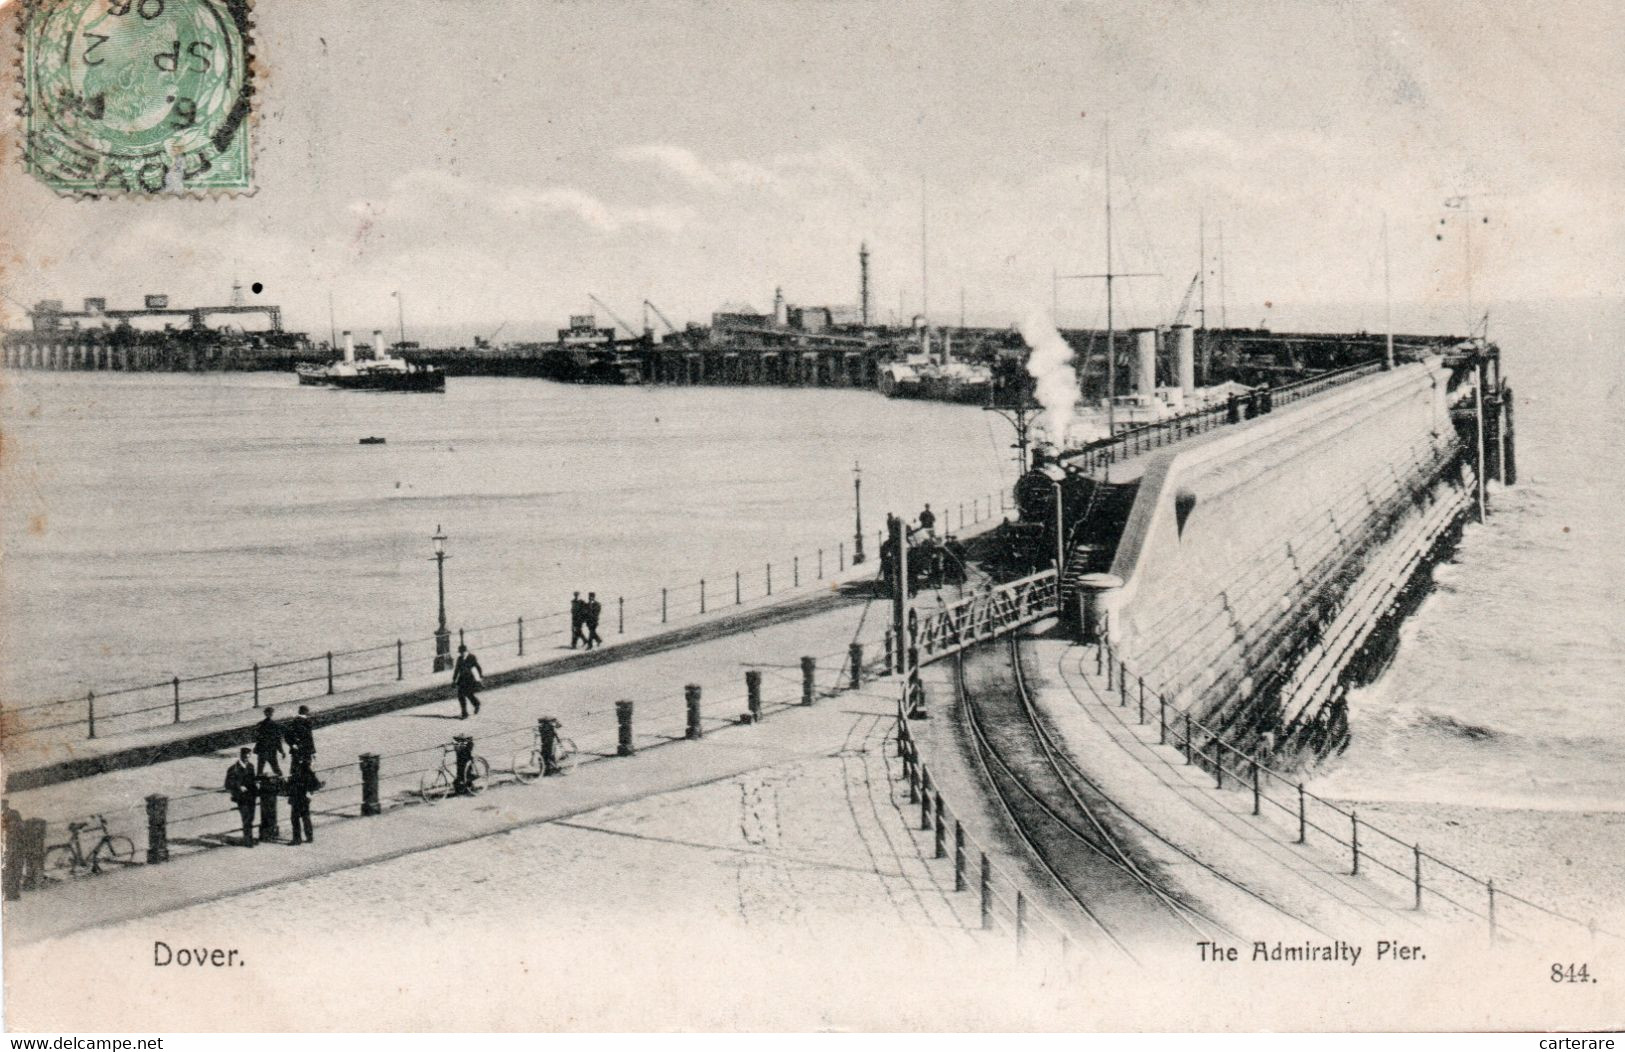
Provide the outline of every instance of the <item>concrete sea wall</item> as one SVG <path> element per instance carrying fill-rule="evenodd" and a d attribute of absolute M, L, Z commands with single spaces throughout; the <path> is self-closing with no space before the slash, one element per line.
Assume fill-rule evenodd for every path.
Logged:
<path fill-rule="evenodd" d="M 1341 733 L 1343 686 L 1372 660 L 1371 636 L 1389 620 L 1454 536 L 1470 504 L 1462 483 L 1462 449 L 1446 400 L 1450 372 L 1435 360 L 1401 367 L 1271 414 L 1200 445 L 1169 450 L 1150 461 L 1111 569 L 1125 583 L 1114 604 L 1111 633 L 1116 650 L 1157 690 L 1239 745 L 1268 731 L 1284 739 L 1296 733 L 1320 749 Z"/>

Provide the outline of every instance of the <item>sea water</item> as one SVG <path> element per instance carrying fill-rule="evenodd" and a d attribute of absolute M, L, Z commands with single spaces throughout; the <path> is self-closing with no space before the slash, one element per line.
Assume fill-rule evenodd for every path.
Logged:
<path fill-rule="evenodd" d="M 450 378 L 444 395 L 359 393 L 298 385 L 292 375 L 15 372 L 5 375 L 0 407 L 4 440 L 0 639 L 6 701 L 17 704 L 106 690 L 430 635 L 437 620 L 437 581 L 430 536 L 444 529 L 447 617 L 452 629 L 525 619 L 532 646 L 563 643 L 570 593 L 596 591 L 606 608 L 602 632 L 614 629 L 623 595 L 629 621 L 658 622 L 662 586 L 674 621 L 698 613 L 699 579 L 706 578 L 709 610 L 734 603 L 736 571 L 744 599 L 762 595 L 770 571 L 776 598 L 799 580 L 805 591 L 853 556 L 855 525 L 854 466 L 861 466 L 861 507 L 869 567 L 875 567 L 886 512 L 915 516 L 929 500 L 942 528 L 994 511 L 1016 475 L 1009 424 L 974 407 L 891 401 L 871 392 L 759 388 L 634 388 L 564 385 L 536 379 Z"/>

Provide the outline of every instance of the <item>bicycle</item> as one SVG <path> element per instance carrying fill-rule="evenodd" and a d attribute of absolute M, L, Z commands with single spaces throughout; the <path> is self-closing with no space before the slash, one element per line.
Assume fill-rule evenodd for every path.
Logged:
<path fill-rule="evenodd" d="M 529 747 L 515 754 L 512 765 L 512 773 L 517 781 L 527 784 L 542 776 L 544 768 L 541 730 L 537 729 L 533 735 L 533 741 Z M 554 735 L 554 766 L 558 773 L 565 773 L 574 766 L 577 750 L 574 742 L 566 737 Z"/>
<path fill-rule="evenodd" d="M 420 781 L 420 793 L 425 800 L 432 800 L 440 796 L 448 796 L 454 793 L 456 786 L 457 754 L 458 743 L 454 741 L 443 745 L 440 763 L 435 772 L 425 772 Z M 487 759 L 471 753 L 468 765 L 468 794 L 477 795 L 489 784 L 490 768 Z M 465 739 L 472 750 L 472 739 Z"/>
<path fill-rule="evenodd" d="M 67 842 L 50 846 L 44 856 L 45 871 L 55 879 L 68 879 L 84 871 L 99 875 L 104 861 L 124 865 L 134 864 L 135 844 L 129 837 L 110 834 L 104 815 L 95 815 L 95 821 L 70 822 L 68 826 L 70 838 Z M 99 830 L 103 835 L 87 855 L 81 845 L 79 834 L 86 829 Z"/>

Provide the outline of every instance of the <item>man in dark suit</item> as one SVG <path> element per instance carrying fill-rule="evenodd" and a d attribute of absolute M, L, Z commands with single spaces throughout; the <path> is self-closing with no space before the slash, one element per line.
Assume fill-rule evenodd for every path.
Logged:
<path fill-rule="evenodd" d="M 598 633 L 598 626 L 601 614 L 601 604 L 596 598 L 596 594 L 590 591 L 585 607 L 586 641 L 588 649 L 602 645 L 602 640 Z"/>
<path fill-rule="evenodd" d="M 479 686 L 483 673 L 477 658 L 464 644 L 458 646 L 458 655 L 453 668 L 453 680 L 457 689 L 462 718 L 467 719 L 469 705 L 471 704 L 476 715 L 481 707 L 475 691 Z"/>
<path fill-rule="evenodd" d="M 262 721 L 255 727 L 254 749 L 257 759 L 256 773 L 262 773 L 268 763 L 276 776 L 281 776 L 279 757 L 285 750 L 282 730 L 274 721 L 274 709 L 269 707 L 264 710 Z"/>
<path fill-rule="evenodd" d="M 243 844 L 247 847 L 254 847 L 253 826 L 256 801 L 256 784 L 255 765 L 249 760 L 250 749 L 242 746 L 238 761 L 229 767 L 225 779 L 225 789 L 240 813 L 243 833 Z"/>
<path fill-rule="evenodd" d="M 300 705 L 295 719 L 289 723 L 284 732 L 290 755 L 290 770 L 297 771 L 301 766 L 310 768 L 315 752 L 313 724 L 308 705 Z"/>
<path fill-rule="evenodd" d="M 313 829 L 310 816 L 310 795 L 320 787 L 320 783 L 311 769 L 308 760 L 300 761 L 297 752 L 291 766 L 287 787 L 290 804 L 290 820 L 292 828 L 291 846 L 297 846 L 304 842 L 313 842 Z"/>
<path fill-rule="evenodd" d="M 571 633 L 570 648 L 575 649 L 578 642 L 585 641 L 583 629 L 586 616 L 586 604 L 580 597 L 579 591 L 573 593 L 570 607 L 571 613 Z"/>

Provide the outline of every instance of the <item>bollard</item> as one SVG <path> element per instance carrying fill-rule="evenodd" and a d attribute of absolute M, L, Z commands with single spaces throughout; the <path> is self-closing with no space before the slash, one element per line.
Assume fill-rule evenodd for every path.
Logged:
<path fill-rule="evenodd" d="M 739 571 L 735 571 L 735 602 L 736 606 L 742 604 L 741 577 Z"/>
<path fill-rule="evenodd" d="M 863 682 L 863 647 L 861 643 L 853 642 L 849 646 L 850 682 L 851 689 L 856 690 L 861 689 Z"/>
<path fill-rule="evenodd" d="M 668 595 L 667 587 L 662 587 L 661 592 L 661 623 L 667 623 L 668 613 L 668 605 L 667 601 Z"/>
<path fill-rule="evenodd" d="M 983 930 L 991 930 L 992 922 L 991 869 L 988 857 L 985 852 L 980 852 L 980 906 L 981 926 Z"/>
<path fill-rule="evenodd" d="M 703 729 L 701 723 L 701 686 L 696 684 L 687 684 L 684 689 L 687 714 L 687 720 L 686 739 L 691 740 L 697 740 L 703 737 Z"/>
<path fill-rule="evenodd" d="M 279 792 L 282 786 L 282 779 L 271 774 L 259 777 L 257 785 L 260 814 L 259 841 L 276 840 L 280 838 L 278 803 Z"/>
<path fill-rule="evenodd" d="M 1113 671 L 1114 661 L 1108 652 L 1106 656 L 1105 666 L 1106 684 L 1106 688 L 1108 692 L 1114 689 L 1113 680 Z"/>
<path fill-rule="evenodd" d="M 1297 787 L 1299 806 L 1298 810 L 1299 824 L 1299 832 L 1297 843 L 1302 844 L 1306 843 L 1306 833 L 1307 829 L 1305 801 L 1305 791 L 1303 786 L 1300 782 Z"/>
<path fill-rule="evenodd" d="M 180 723 L 181 717 L 180 682 L 178 676 L 172 678 L 174 715 L 174 723 Z"/>
<path fill-rule="evenodd" d="M 633 712 L 633 702 L 629 700 L 615 701 L 616 714 L 618 725 L 618 739 L 617 756 L 628 757 L 634 755 L 635 751 L 633 740 L 632 722 Z"/>
<path fill-rule="evenodd" d="M 617 602 L 618 634 L 624 634 L 624 628 L 625 624 L 624 617 L 624 597 L 618 597 Z"/>
<path fill-rule="evenodd" d="M 706 611 L 706 584 L 705 579 L 701 578 L 699 582 L 699 612 L 703 615 Z"/>
<path fill-rule="evenodd" d="M 334 694 L 333 655 L 329 650 L 326 654 L 326 678 L 327 682 L 326 693 L 330 695 Z"/>
<path fill-rule="evenodd" d="M 88 738 L 93 739 L 96 737 L 95 728 L 95 695 L 93 690 L 87 693 L 87 706 Z"/>
<path fill-rule="evenodd" d="M 259 667 L 256 661 L 252 666 L 252 707 L 257 708 L 260 706 L 260 696 Z"/>
<path fill-rule="evenodd" d="M 955 842 L 954 863 L 955 891 L 960 893 L 966 889 L 965 869 L 965 838 L 962 823 L 956 819 L 954 827 Z"/>
<path fill-rule="evenodd" d="M 44 860 L 48 825 L 47 820 L 40 818 L 32 818 L 23 820 L 20 852 L 22 861 L 20 879 L 22 890 L 33 890 L 39 888 L 44 880 Z"/>
<path fill-rule="evenodd" d="M 397 681 L 404 679 L 404 652 L 403 640 L 397 639 Z"/>
<path fill-rule="evenodd" d="M 543 776 L 560 775 L 562 771 L 558 763 L 557 744 L 559 720 L 551 717 L 540 717 L 538 721 L 538 730 L 541 754 Z"/>
<path fill-rule="evenodd" d="M 517 618 L 517 634 L 518 644 L 517 653 L 521 658 L 524 654 L 524 622 L 522 617 Z"/>
<path fill-rule="evenodd" d="M 1251 774 L 1253 797 L 1253 803 L 1252 814 L 1256 816 L 1260 814 L 1261 795 L 1260 790 L 1260 771 L 1258 762 L 1254 759 L 1251 763 Z"/>
<path fill-rule="evenodd" d="M 757 670 L 750 670 L 745 673 L 745 679 L 747 694 L 747 706 L 746 721 L 753 723 L 758 722 L 762 719 L 761 704 L 761 672 Z"/>
<path fill-rule="evenodd" d="M 1422 907 L 1423 884 L 1422 879 L 1422 857 L 1419 844 L 1414 844 L 1413 849 L 1414 871 L 1414 909 L 1420 911 Z"/>
<path fill-rule="evenodd" d="M 922 769 L 914 743 L 910 739 L 909 748 L 909 763 L 907 767 L 909 790 L 909 800 L 910 804 L 920 803 L 919 784 Z"/>
<path fill-rule="evenodd" d="M 1352 864 L 1351 875 L 1358 875 L 1360 858 L 1358 833 L 1359 829 L 1357 811 L 1351 811 L 1351 836 Z"/>
<path fill-rule="evenodd" d="M 926 831 L 930 830 L 931 792 L 932 786 L 927 768 L 923 762 L 919 764 L 920 774 L 920 831 Z"/>
<path fill-rule="evenodd" d="M 1025 898 L 1021 890 L 1017 888 L 1015 907 L 1015 943 L 1018 956 L 1022 953 L 1025 930 L 1026 914 Z"/>
<path fill-rule="evenodd" d="M 149 864 L 158 864 L 168 861 L 169 855 L 167 836 L 167 813 L 169 797 L 159 794 L 151 794 L 145 798 L 147 817 L 148 843 L 145 861 Z"/>
<path fill-rule="evenodd" d="M 935 834 L 934 857 L 939 859 L 946 857 L 946 824 L 944 816 L 944 804 L 939 790 L 935 800 Z"/>
<path fill-rule="evenodd" d="M 802 676 L 802 704 L 808 706 L 814 704 L 816 686 L 815 682 L 816 670 L 816 658 L 811 656 L 803 656 L 800 660 L 800 664 Z"/>
<path fill-rule="evenodd" d="M 379 797 L 379 780 L 381 765 L 381 757 L 375 753 L 362 753 L 359 758 L 362 794 L 361 815 L 370 816 L 381 814 L 381 807 Z"/>

